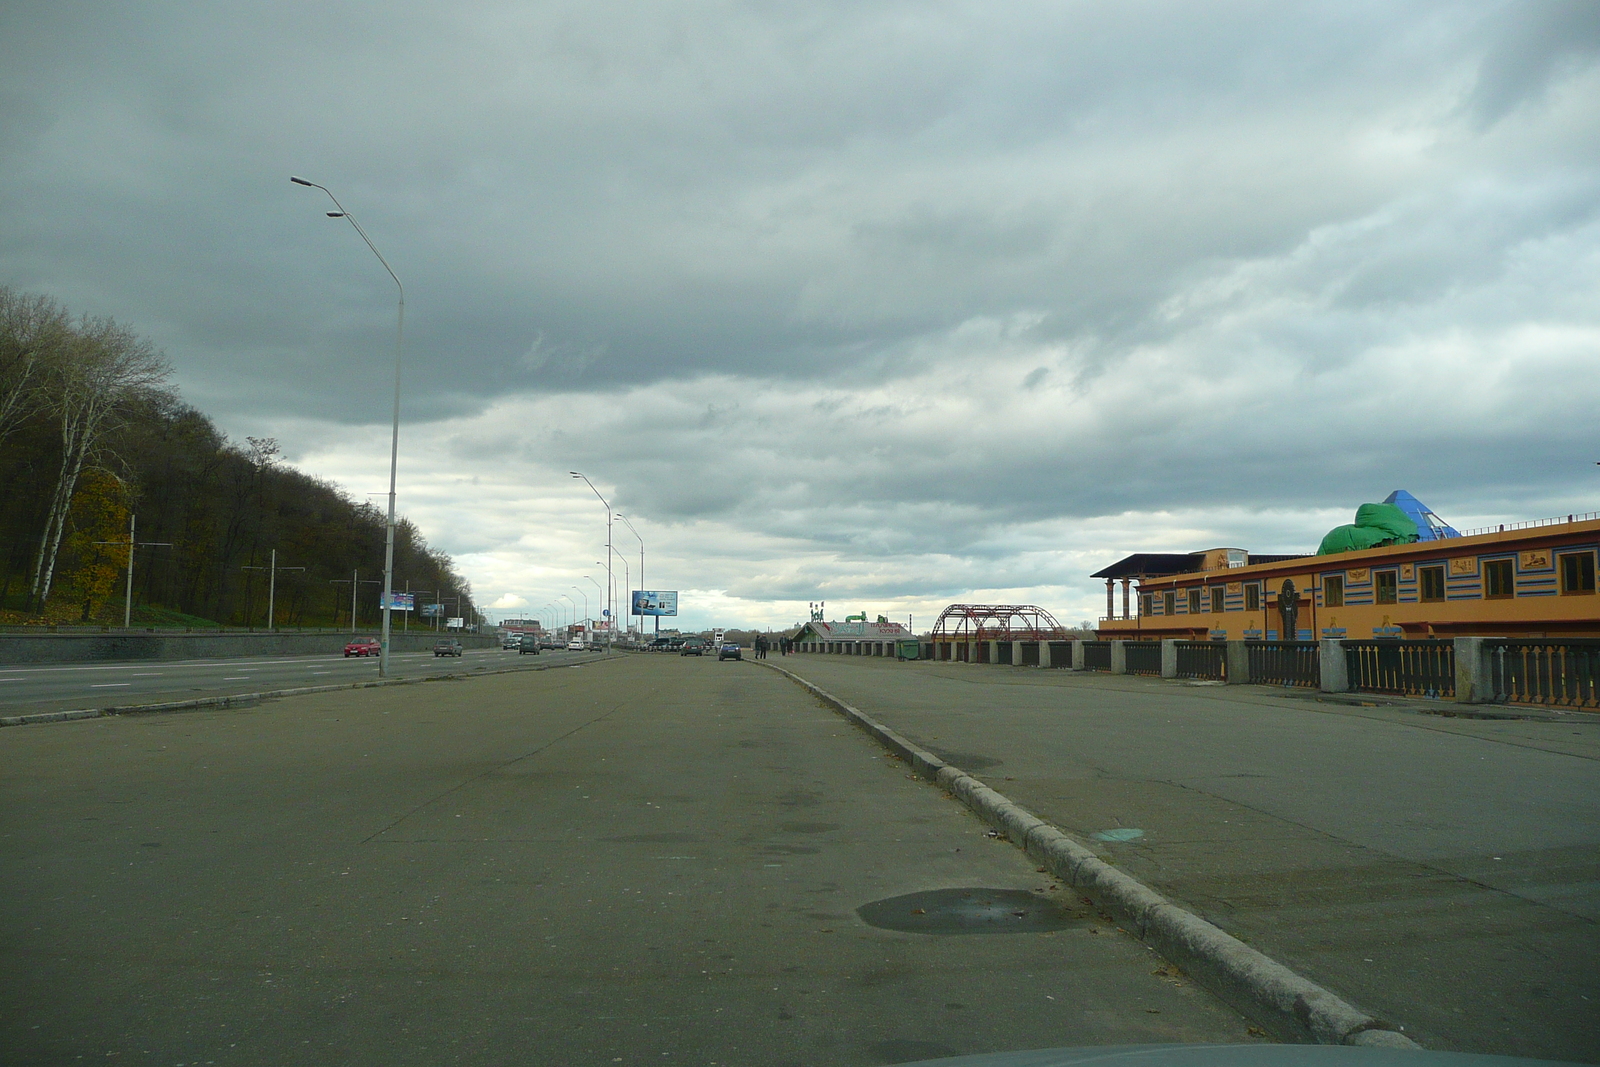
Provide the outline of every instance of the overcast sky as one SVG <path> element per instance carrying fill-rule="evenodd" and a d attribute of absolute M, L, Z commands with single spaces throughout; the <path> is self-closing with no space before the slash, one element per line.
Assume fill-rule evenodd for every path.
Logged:
<path fill-rule="evenodd" d="M 1306 551 L 1361 503 L 1406 487 L 1460 528 L 1600 508 L 1600 3 L 1048 3 L 568 4 L 7 0 L 0 21 L 0 281 L 125 321 L 167 349 L 183 394 L 234 436 L 277 436 L 289 461 L 361 495 L 385 489 L 396 289 L 322 193 L 290 184 L 291 173 L 328 185 L 361 222 L 408 288 L 399 507 L 461 564 L 483 603 L 549 618 L 545 603 L 601 572 L 605 511 L 569 470 L 584 471 L 646 540 L 646 586 L 682 590 L 685 624 L 791 623 L 813 602 L 926 624 L 952 600 L 1037 602 L 1069 624 L 1098 615 L 1105 593 L 1087 574 L 1132 550 Z M 619 522 L 616 541 L 637 571 L 638 542 Z"/>

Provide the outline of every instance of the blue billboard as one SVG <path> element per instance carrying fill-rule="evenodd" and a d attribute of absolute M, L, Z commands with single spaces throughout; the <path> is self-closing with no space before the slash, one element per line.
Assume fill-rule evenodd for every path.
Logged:
<path fill-rule="evenodd" d="M 677 616 L 678 591 L 632 591 L 632 609 L 631 614 L 649 616 Z"/>

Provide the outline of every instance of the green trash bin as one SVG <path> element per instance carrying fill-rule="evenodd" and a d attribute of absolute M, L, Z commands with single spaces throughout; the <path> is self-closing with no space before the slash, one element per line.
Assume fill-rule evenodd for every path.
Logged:
<path fill-rule="evenodd" d="M 898 660 L 918 660 L 921 644 L 917 639 L 896 641 L 896 655 Z"/>

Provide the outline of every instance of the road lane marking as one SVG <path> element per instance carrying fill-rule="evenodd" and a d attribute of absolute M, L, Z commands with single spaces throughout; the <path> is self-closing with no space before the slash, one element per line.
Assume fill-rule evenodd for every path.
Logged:
<path fill-rule="evenodd" d="M 131 683 L 100 683 L 96 684 L 92 684 L 88 687 L 94 688 L 115 687 L 126 687 L 131 685 Z"/>

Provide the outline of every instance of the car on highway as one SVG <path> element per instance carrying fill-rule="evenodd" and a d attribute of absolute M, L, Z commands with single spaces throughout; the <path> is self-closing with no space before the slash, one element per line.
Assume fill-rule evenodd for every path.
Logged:
<path fill-rule="evenodd" d="M 680 652 L 681 656 L 695 655 L 702 656 L 708 647 L 705 639 L 697 637 L 690 637 L 683 642 Z"/>
<path fill-rule="evenodd" d="M 728 659 L 742 660 L 742 651 L 741 646 L 736 643 L 723 643 L 718 650 L 718 662 Z"/>
<path fill-rule="evenodd" d="M 504 650 L 512 650 L 519 649 L 523 643 L 524 639 L 532 640 L 532 635 L 525 635 L 519 632 L 512 632 L 503 635 L 501 648 Z"/>
<path fill-rule="evenodd" d="M 381 646 L 378 638 L 370 637 L 354 638 L 345 645 L 343 653 L 345 657 L 356 656 L 378 656 L 381 651 Z"/>
<path fill-rule="evenodd" d="M 522 639 L 516 647 L 519 655 L 526 654 L 539 654 L 540 650 L 540 644 L 535 635 L 530 633 L 522 635 Z"/>
<path fill-rule="evenodd" d="M 464 649 L 460 641 L 452 638 L 444 638 L 437 641 L 433 647 L 433 653 L 436 657 L 447 656 L 462 657 Z"/>
<path fill-rule="evenodd" d="M 586 647 L 581 639 L 574 639 L 567 642 L 566 649 L 570 651 L 584 651 Z"/>

